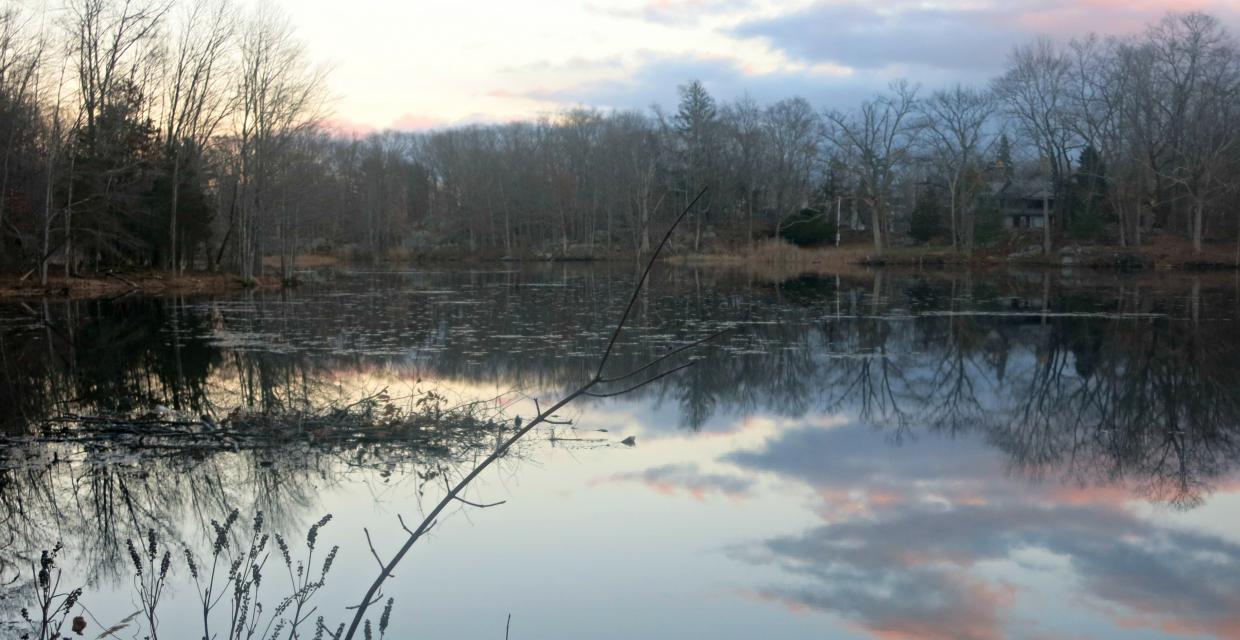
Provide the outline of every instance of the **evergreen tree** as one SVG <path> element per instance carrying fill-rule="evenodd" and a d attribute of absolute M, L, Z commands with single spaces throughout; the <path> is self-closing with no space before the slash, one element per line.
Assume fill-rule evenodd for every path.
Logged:
<path fill-rule="evenodd" d="M 1008 136 L 1005 134 L 1000 136 L 996 148 L 994 164 L 1002 171 L 1001 175 L 1004 182 L 1010 182 L 1014 176 L 1014 167 L 1011 152 L 1011 145 Z"/>
<path fill-rule="evenodd" d="M 1081 152 L 1078 159 L 1077 168 L 1073 175 L 1071 192 L 1071 218 L 1069 222 L 1069 230 L 1073 236 L 1082 239 L 1095 239 L 1101 233 L 1107 203 L 1108 183 L 1105 166 L 1100 156 L 1092 146 L 1087 145 Z"/>
<path fill-rule="evenodd" d="M 717 156 L 719 120 L 717 107 L 714 99 L 699 80 L 693 80 L 679 87 L 680 101 L 673 121 L 680 144 L 679 148 L 683 180 L 682 191 L 686 200 L 693 197 L 700 189 L 717 186 L 712 182 L 718 174 L 714 165 Z M 710 215 L 709 198 L 700 214 L 694 218 L 694 251 L 699 249 L 702 230 L 702 220 Z"/>
<path fill-rule="evenodd" d="M 151 212 L 149 195 L 157 170 L 158 148 L 155 128 L 151 120 L 145 117 L 145 98 L 135 82 L 126 80 L 118 84 L 112 100 L 102 105 L 93 123 L 81 129 L 74 146 L 74 177 L 71 194 L 65 196 L 76 207 L 73 245 L 81 256 L 96 263 L 113 260 L 154 266 L 158 261 L 158 248 L 163 244 L 165 229 Z"/>

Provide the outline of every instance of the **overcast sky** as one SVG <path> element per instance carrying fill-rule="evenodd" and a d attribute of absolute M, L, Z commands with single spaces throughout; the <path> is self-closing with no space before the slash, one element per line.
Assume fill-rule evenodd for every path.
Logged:
<path fill-rule="evenodd" d="M 581 2 L 502 0 L 282 0 L 315 58 L 330 66 L 337 119 L 345 127 L 418 129 L 472 121 L 499 121 L 527 117 L 579 104 L 608 108 L 674 104 L 676 86 L 692 78 L 702 79 L 715 96 L 727 99 L 747 92 L 764 101 L 800 94 L 820 106 L 844 106 L 901 76 L 932 88 L 955 80 L 981 81 L 998 72 L 1010 47 L 1041 34 L 1064 38 L 1089 32 L 1132 33 L 1171 10 L 1206 10 L 1233 28 L 1240 26 L 1240 0 L 855 0 L 586 0 Z"/>

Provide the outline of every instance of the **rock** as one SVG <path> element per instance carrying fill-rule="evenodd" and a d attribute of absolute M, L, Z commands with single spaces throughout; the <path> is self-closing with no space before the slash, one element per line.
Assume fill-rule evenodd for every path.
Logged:
<path fill-rule="evenodd" d="M 632 447 L 636 445 L 636 440 L 635 436 L 629 436 L 622 440 L 621 443 L 626 446 Z"/>

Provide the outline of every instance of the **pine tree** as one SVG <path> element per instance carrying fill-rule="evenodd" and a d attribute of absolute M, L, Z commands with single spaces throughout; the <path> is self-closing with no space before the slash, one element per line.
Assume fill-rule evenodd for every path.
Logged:
<path fill-rule="evenodd" d="M 1105 166 L 1100 156 L 1092 146 L 1088 145 L 1081 150 L 1071 184 L 1071 218 L 1069 222 L 1069 231 L 1076 237 L 1083 239 L 1094 239 L 1101 231 L 1107 201 L 1108 185 Z"/>
<path fill-rule="evenodd" d="M 995 156 L 995 165 L 1002 170 L 1002 177 L 1005 182 L 1010 182 L 1014 176 L 1014 167 L 1011 155 L 1011 146 L 1009 138 L 1005 134 L 1000 136 L 997 146 Z"/>

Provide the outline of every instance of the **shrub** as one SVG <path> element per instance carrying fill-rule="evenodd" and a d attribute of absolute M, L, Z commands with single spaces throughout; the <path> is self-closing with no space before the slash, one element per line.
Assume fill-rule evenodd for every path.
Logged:
<path fill-rule="evenodd" d="M 1068 232 L 1073 239 L 1085 241 L 1099 240 L 1103 235 L 1104 224 L 1101 216 L 1095 211 L 1080 207 L 1068 222 Z"/>
<path fill-rule="evenodd" d="M 909 236 L 918 243 L 926 243 L 940 235 L 941 231 L 937 212 L 930 212 L 919 208 L 913 212 L 910 219 Z"/>
<path fill-rule="evenodd" d="M 782 220 L 779 226 L 779 236 L 785 240 L 799 247 L 815 246 L 834 243 L 836 235 L 836 224 L 820 211 L 810 208 L 806 208 L 795 214 L 789 216 Z"/>
<path fill-rule="evenodd" d="M 909 227 L 909 235 L 914 241 L 924 244 L 943 234 L 943 228 L 941 222 L 944 212 L 936 193 L 932 190 L 920 195 L 910 216 Z"/>
<path fill-rule="evenodd" d="M 992 201 L 988 201 L 976 207 L 975 214 L 974 240 L 976 246 L 985 246 L 993 244 L 1003 237 L 1003 223 L 997 205 Z"/>

